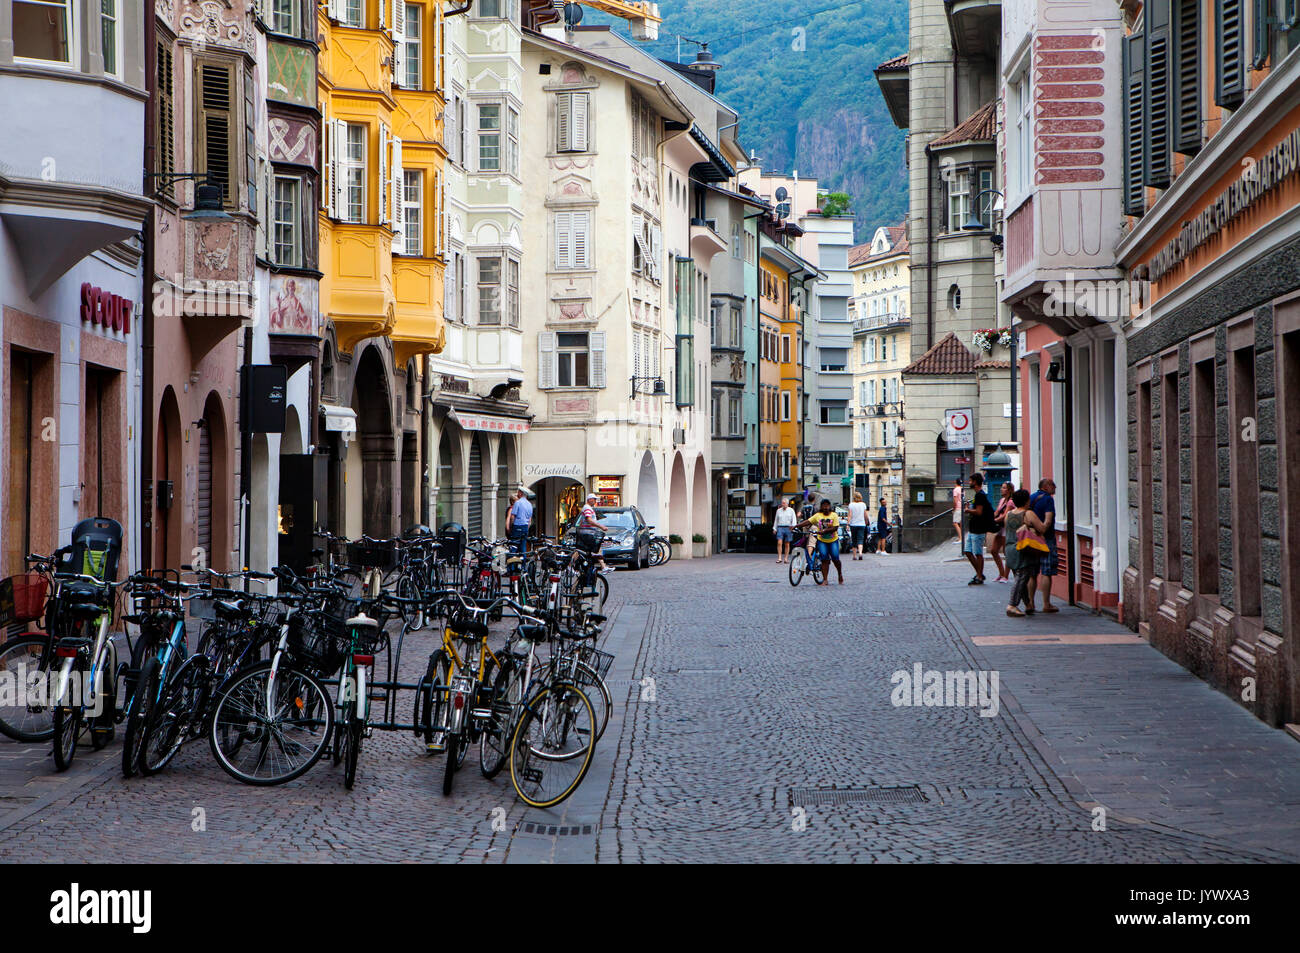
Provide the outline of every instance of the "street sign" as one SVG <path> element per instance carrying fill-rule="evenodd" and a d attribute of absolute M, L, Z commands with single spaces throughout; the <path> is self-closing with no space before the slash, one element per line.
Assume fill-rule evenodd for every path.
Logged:
<path fill-rule="evenodd" d="M 953 461 L 960 465 L 969 465 L 972 460 L 968 457 L 958 457 Z"/>
<path fill-rule="evenodd" d="M 969 408 L 945 410 L 945 437 L 948 450 L 974 450 L 973 420 L 973 411 Z"/>

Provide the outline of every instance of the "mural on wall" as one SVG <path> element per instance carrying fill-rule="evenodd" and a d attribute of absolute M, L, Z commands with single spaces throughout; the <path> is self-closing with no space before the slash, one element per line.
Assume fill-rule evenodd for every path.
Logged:
<path fill-rule="evenodd" d="M 319 314 L 318 303 L 318 286 L 315 281 L 290 275 L 272 275 L 270 284 L 269 329 L 271 333 L 302 335 L 318 335 Z"/>
<path fill-rule="evenodd" d="M 315 126 L 308 120 L 277 116 L 271 116 L 268 121 L 270 156 L 273 161 L 315 166 L 317 155 L 317 138 Z"/>
<path fill-rule="evenodd" d="M 268 45 L 268 98 L 311 108 L 316 107 L 316 57 L 309 48 L 270 41 Z"/>

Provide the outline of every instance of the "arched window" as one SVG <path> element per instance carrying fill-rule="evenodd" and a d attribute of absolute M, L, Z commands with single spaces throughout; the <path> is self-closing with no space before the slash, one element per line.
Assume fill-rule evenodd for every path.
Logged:
<path fill-rule="evenodd" d="M 961 288 L 955 283 L 950 286 L 948 294 L 948 305 L 951 310 L 955 311 L 961 309 Z"/>

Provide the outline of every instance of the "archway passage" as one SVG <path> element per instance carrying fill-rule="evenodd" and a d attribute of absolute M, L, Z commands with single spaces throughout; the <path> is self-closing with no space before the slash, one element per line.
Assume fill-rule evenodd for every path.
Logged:
<path fill-rule="evenodd" d="M 220 396 L 214 390 L 205 399 L 199 445 L 200 457 L 197 475 L 197 498 L 196 527 L 200 533 L 195 545 L 201 549 L 206 565 L 223 571 L 228 568 L 233 522 L 232 505 L 229 484 L 229 466 L 228 441 L 225 412 Z"/>
<path fill-rule="evenodd" d="M 534 495 L 534 522 L 540 527 L 539 533 L 549 536 L 559 535 L 576 519 L 582 507 L 586 492 L 583 483 L 564 477 L 549 477 L 534 482 L 529 488 Z"/>
<path fill-rule="evenodd" d="M 467 510 L 467 529 L 471 537 L 483 535 L 483 490 L 484 462 L 481 441 L 476 437 L 471 440 L 468 462 L 467 483 L 469 492 Z"/>
<path fill-rule="evenodd" d="M 444 429 L 440 437 L 436 476 L 436 503 L 435 530 L 453 520 L 453 505 L 452 490 L 454 483 L 454 459 L 453 442 L 449 429 Z"/>
<path fill-rule="evenodd" d="M 392 423 L 392 403 L 389 379 L 380 350 L 373 345 L 366 348 L 360 359 L 354 379 L 352 406 L 357 415 L 357 438 L 360 444 L 362 485 L 360 491 L 362 532 L 373 537 L 385 538 L 393 535 L 395 468 L 397 456 Z"/>
<path fill-rule="evenodd" d="M 183 484 L 182 442 L 179 410 L 174 390 L 169 387 L 163 392 L 156 431 L 154 490 L 154 544 L 152 549 L 154 568 L 176 567 L 189 562 L 189 557 L 181 558 L 181 534 L 184 523 L 183 506 L 186 490 Z"/>
<path fill-rule="evenodd" d="M 684 544 L 689 544 L 691 534 L 690 525 L 691 519 L 684 462 L 681 454 L 677 453 L 674 458 L 671 476 L 668 503 L 669 530 L 671 534 L 678 536 Z M 688 545 L 685 552 L 691 552 Z"/>
<path fill-rule="evenodd" d="M 637 485 L 637 507 L 648 524 L 656 526 L 658 532 L 663 533 L 665 528 L 662 524 L 662 518 L 657 468 L 652 454 L 648 451 L 642 456 Z"/>
<path fill-rule="evenodd" d="M 285 430 L 281 438 L 278 466 L 279 479 L 276 520 L 277 554 L 279 564 L 304 571 L 310 563 L 313 544 L 313 511 L 315 507 L 315 480 L 316 458 L 303 452 L 302 424 L 297 407 L 291 404 L 286 411 Z"/>
<path fill-rule="evenodd" d="M 692 535 L 699 534 L 711 540 L 714 536 L 710 531 L 710 499 L 708 473 L 703 455 L 697 458 L 695 465 L 692 495 Z"/>

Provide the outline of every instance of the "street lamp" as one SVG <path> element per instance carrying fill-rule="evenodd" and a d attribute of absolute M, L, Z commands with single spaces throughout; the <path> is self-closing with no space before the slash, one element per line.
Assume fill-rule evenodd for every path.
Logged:
<path fill-rule="evenodd" d="M 181 215 L 182 219 L 196 221 L 221 222 L 234 220 L 224 209 L 222 186 L 211 173 L 163 173 L 145 172 L 146 177 L 156 181 L 155 189 L 161 189 L 183 180 L 203 180 L 196 188 L 195 204 L 192 210 Z"/>
<path fill-rule="evenodd" d="M 631 398 L 635 399 L 639 394 L 657 397 L 667 397 L 666 385 L 662 377 L 634 376 L 631 379 Z M 646 384 L 652 385 L 652 389 L 646 390 L 641 388 Z"/>
<path fill-rule="evenodd" d="M 992 189 L 986 189 L 979 192 L 972 203 L 971 212 L 967 220 L 962 226 L 962 230 L 972 232 L 980 232 L 985 231 L 986 227 L 979 216 L 980 199 L 987 194 L 996 195 L 1000 201 L 995 203 L 989 211 L 996 211 L 1000 209 L 1005 199 L 1004 195 L 1000 191 Z M 992 233 L 989 238 L 993 245 L 1000 247 L 1003 242 L 1002 234 Z M 990 231 L 992 223 L 990 222 Z"/>

